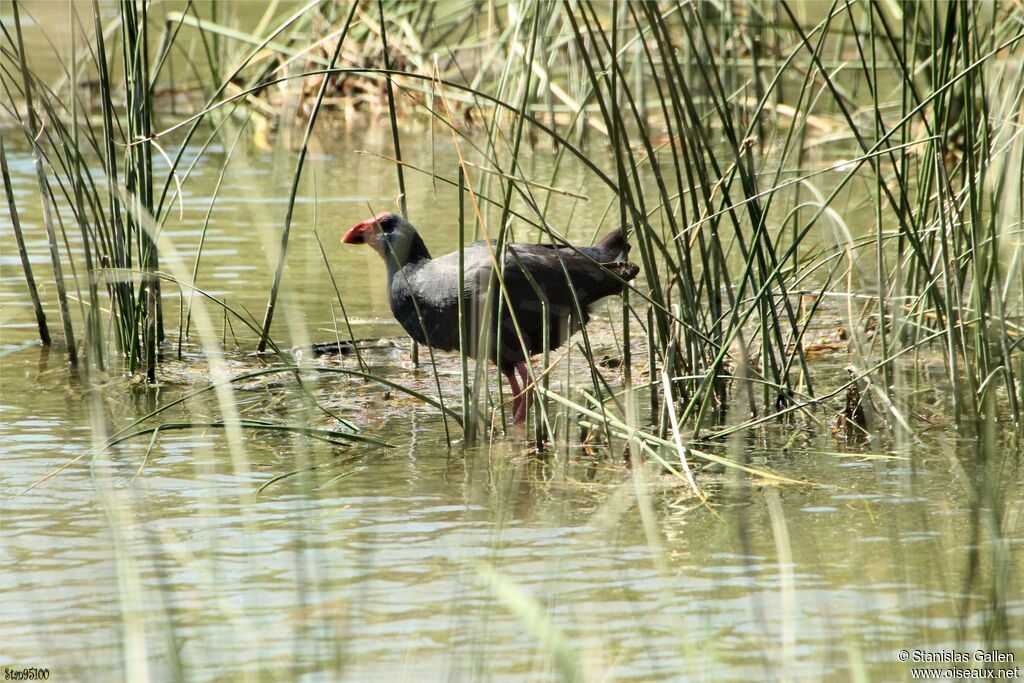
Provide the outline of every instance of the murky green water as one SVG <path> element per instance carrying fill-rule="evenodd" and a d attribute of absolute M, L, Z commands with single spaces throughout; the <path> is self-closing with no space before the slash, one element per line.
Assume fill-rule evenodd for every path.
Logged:
<path fill-rule="evenodd" d="M 920 443 L 883 438 L 852 447 L 836 440 L 827 411 L 723 444 L 721 451 L 815 486 L 780 486 L 710 471 L 700 475 L 712 504 L 699 508 L 684 485 L 643 468 L 634 475 L 615 450 L 579 448 L 574 429 L 555 453 L 533 454 L 526 432 L 516 430 L 478 449 L 447 448 L 439 412 L 391 390 L 336 375 L 307 378 L 322 404 L 395 447 L 336 446 L 295 435 L 246 431 L 243 442 L 230 445 L 222 429 L 167 431 L 151 446 L 146 435 L 94 457 L 86 452 L 97 440 L 208 382 L 208 365 L 191 344 L 180 361 L 168 346 L 160 386 L 151 389 L 113 376 L 96 383 L 70 375 L 61 353 L 29 345 L 35 330 L 6 213 L 0 226 L 3 500 L 0 521 L 0 667 L 47 666 L 53 680 L 229 679 L 392 680 L 546 680 L 559 676 L 552 647 L 562 641 L 587 680 L 845 680 L 865 671 L 872 680 L 905 680 L 910 672 L 897 653 L 1002 648 L 1024 658 L 1024 603 L 1020 594 L 1023 486 L 1016 444 L 953 429 L 941 387 L 922 392 L 916 405 L 934 408 Z M 341 314 L 313 233 L 318 230 L 357 337 L 396 338 L 365 352 L 374 371 L 428 393 L 437 391 L 427 368 L 414 369 L 386 303 L 383 268 L 371 250 L 338 245 L 342 229 L 394 204 L 393 168 L 356 150 L 391 153 L 384 124 L 364 130 L 327 129 L 316 141 L 296 215 L 275 338 L 284 346 L 331 339 Z M 293 164 L 286 135 L 267 150 L 243 136 L 209 220 L 198 285 L 260 319 L 266 301 Z M 276 418 L 330 428 L 332 419 L 303 402 L 292 378 L 253 380 L 234 387 L 239 413 L 250 419 Z M 185 184 L 184 218 L 166 226 L 187 269 L 191 268 L 223 158 L 222 147 L 200 162 Z M 453 190 L 410 173 L 409 213 L 437 254 L 457 246 Z M 589 203 L 553 197 L 550 218 L 576 240 L 591 240 L 609 199 L 584 176 L 562 173 L 559 186 L 591 196 Z M 19 146 L 10 161 L 34 265 L 45 274 L 48 258 L 30 159 Z M 226 340 L 228 370 L 235 375 L 257 369 L 252 332 L 210 308 L 214 337 Z M 417 165 L 456 169 L 450 141 L 413 126 L 404 132 L 407 157 Z M 165 421 L 214 422 L 221 414 L 208 393 L 165 413 Z M 592 326 L 598 352 L 614 353 L 613 312 L 604 312 Z M 446 398 L 456 401 L 458 366 L 449 356 L 438 358 Z M 546 182 L 551 159 L 538 152 L 530 172 Z M 177 295 L 167 290 L 168 328 L 177 328 Z M 323 367 L 357 368 L 354 358 L 321 360 Z M 836 370 L 849 360 L 842 351 L 819 363 Z"/>

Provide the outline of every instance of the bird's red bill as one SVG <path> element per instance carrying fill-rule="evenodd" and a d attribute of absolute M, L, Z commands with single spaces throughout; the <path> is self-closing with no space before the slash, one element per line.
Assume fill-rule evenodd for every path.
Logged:
<path fill-rule="evenodd" d="M 385 212 L 373 218 L 364 221 L 357 224 L 347 231 L 342 237 L 341 242 L 347 244 L 361 244 L 365 243 L 365 235 L 366 231 L 374 226 L 383 218 L 389 214 Z"/>
<path fill-rule="evenodd" d="M 365 225 L 361 223 L 348 230 L 342 237 L 341 242 L 345 244 L 362 244 L 365 242 L 365 238 L 364 234 L 366 227 Z"/>

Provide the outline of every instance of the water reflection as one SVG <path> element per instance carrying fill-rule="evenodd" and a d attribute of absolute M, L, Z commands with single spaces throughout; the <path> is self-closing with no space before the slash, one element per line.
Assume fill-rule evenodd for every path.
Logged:
<path fill-rule="evenodd" d="M 709 679 L 714 680 L 905 678 L 897 649 L 1003 649 L 1024 654 L 1021 599 L 1022 485 L 1017 444 L 985 427 L 959 438 L 936 431 L 918 445 L 877 440 L 854 447 L 839 442 L 818 422 L 797 420 L 719 446 L 735 457 L 820 486 L 778 486 L 708 469 L 700 475 L 713 504 L 696 507 L 685 488 L 655 468 L 623 463 L 620 449 L 566 447 L 538 456 L 519 435 L 476 448 L 447 450 L 438 411 L 375 385 L 333 375 L 309 379 L 322 404 L 397 447 L 334 446 L 296 434 L 245 432 L 243 463 L 235 461 L 223 430 L 203 429 L 129 441 L 95 459 L 88 451 L 95 441 L 189 392 L 210 377 L 194 347 L 179 361 L 168 351 L 160 387 L 147 388 L 116 377 L 80 379 L 68 371 L 61 353 L 24 345 L 33 335 L 31 311 L 23 305 L 17 263 L 4 256 L 0 265 L 4 325 L 0 366 L 4 452 L 0 582 L 3 664 L 48 666 L 54 680 L 70 678 L 293 678 L 362 680 L 551 679 L 555 653 L 482 577 L 486 566 L 513 582 L 566 641 L 587 680 Z M 346 163 L 342 147 L 318 155 L 318 226 L 357 337 L 397 335 L 384 298 L 384 274 L 372 254 L 339 248 L 332 231 L 364 216 L 365 205 L 389 203 L 390 168 Z M 267 248 L 279 229 L 281 194 L 255 188 L 255 158 L 227 178 L 207 233 L 198 283 L 242 310 L 261 311 L 269 283 Z M 334 320 L 323 260 L 308 228 L 295 232 L 283 295 L 293 320 L 274 329 L 283 344 L 333 338 Z M 326 414 L 311 409 L 290 378 L 268 378 L 234 387 L 240 415 L 334 426 Z M 439 252 L 455 247 L 449 195 L 421 180 L 412 182 L 410 204 Z M 218 162 L 194 171 L 184 221 L 168 229 L 188 260 L 194 257 Z M 434 391 L 432 374 L 411 369 L 401 342 L 367 351 L 375 370 L 424 391 Z M 604 209 L 596 187 L 590 204 L 556 210 L 586 240 Z M 168 419 L 210 422 L 220 414 L 210 395 L 190 399 L 167 413 Z M 31 257 L 45 271 L 47 256 L 37 217 L 25 211 Z M 15 154 L 11 168 L 28 205 L 28 161 Z M 442 358 L 446 399 L 457 401 L 455 361 Z M 224 359 L 235 373 L 258 368 L 261 361 L 238 352 Z M 252 348 L 247 330 L 224 328 L 228 347 Z M 313 226 L 309 197 L 297 206 L 297 224 Z M 27 493 L 20 493 L 78 457 L 82 459 Z M 355 358 L 321 361 L 356 368 Z"/>

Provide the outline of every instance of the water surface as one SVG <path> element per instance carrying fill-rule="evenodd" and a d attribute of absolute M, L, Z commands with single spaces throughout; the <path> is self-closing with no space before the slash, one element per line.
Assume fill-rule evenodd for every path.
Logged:
<path fill-rule="evenodd" d="M 168 345 L 158 387 L 146 387 L 117 373 L 84 379 L 69 372 L 61 352 L 32 345 L 34 328 L 8 219 L 0 222 L 0 262 L 3 500 L 0 521 L 0 665 L 49 667 L 52 680 L 140 678 L 366 680 L 549 680 L 559 677 L 550 629 L 557 631 L 587 680 L 845 680 L 865 671 L 872 680 L 906 680 L 910 671 L 897 652 L 1002 648 L 1024 656 L 1021 601 L 1022 483 L 1016 443 L 954 429 L 941 388 L 922 393 L 934 411 L 920 441 L 883 436 L 853 446 L 833 436 L 828 410 L 718 444 L 719 451 L 812 485 L 780 485 L 712 470 L 699 474 L 712 502 L 700 507 L 684 485 L 653 467 L 629 468 L 619 445 L 582 448 L 572 425 L 557 447 L 539 455 L 522 429 L 475 448 L 448 447 L 438 411 L 397 392 L 339 375 L 306 378 L 323 405 L 395 447 L 336 446 L 295 435 L 249 431 L 234 445 L 219 428 L 166 432 L 151 446 L 147 435 L 94 456 L 87 451 L 109 434 L 205 384 L 210 376 L 195 330 L 181 360 Z M 284 347 L 333 339 L 342 314 L 312 230 L 319 233 L 356 336 L 391 340 L 365 350 L 373 371 L 428 393 L 437 390 L 428 367 L 412 368 L 405 338 L 388 313 L 382 265 L 370 250 L 337 244 L 343 229 L 375 212 L 395 207 L 393 167 L 356 149 L 390 153 L 385 125 L 366 130 L 331 129 L 316 140 L 296 213 L 274 338 Z M 269 291 L 294 158 L 284 136 L 269 150 L 243 136 L 215 203 L 212 192 L 227 148 L 213 149 L 187 178 L 183 220 L 174 215 L 166 227 L 190 273 L 211 202 L 197 284 L 259 319 Z M 333 427 L 333 418 L 306 403 L 288 376 L 247 381 L 234 389 L 240 415 Z M 453 189 L 410 173 L 409 212 L 435 254 L 457 246 Z M 612 198 L 587 176 L 566 171 L 556 182 L 591 199 L 553 198 L 549 220 L 575 241 L 592 240 Z M 29 155 L 16 148 L 10 162 L 33 264 L 45 282 L 48 258 Z M 212 337 L 225 342 L 227 371 L 238 375 L 268 362 L 251 355 L 254 334 L 211 307 Z M 407 158 L 450 176 L 457 165 L 448 140 L 431 147 L 423 124 L 413 122 L 405 131 Z M 163 414 L 165 421 L 213 422 L 220 417 L 217 402 L 207 393 Z M 601 310 L 592 327 L 598 353 L 615 354 L 619 310 Z M 458 361 L 443 355 L 438 365 L 447 400 L 457 400 Z M 168 286 L 165 303 L 172 340 L 178 333 L 178 295 Z M 552 160 L 538 151 L 527 170 L 547 183 Z M 836 378 L 849 357 L 839 352 L 819 362 Z M 583 361 L 576 351 L 557 381 L 571 384 Z M 358 368 L 354 358 L 320 360 L 324 367 Z M 51 290 L 44 290 L 52 325 L 58 321 Z M 81 239 L 68 229 L 73 250 Z"/>

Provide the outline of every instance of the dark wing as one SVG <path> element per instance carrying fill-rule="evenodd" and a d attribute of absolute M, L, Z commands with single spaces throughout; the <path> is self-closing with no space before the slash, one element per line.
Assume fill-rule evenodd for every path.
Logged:
<path fill-rule="evenodd" d="M 515 316 L 515 323 L 507 310 L 502 317 L 502 341 L 500 345 L 500 363 L 506 365 L 544 351 L 545 323 L 547 327 L 547 347 L 553 349 L 558 347 L 575 331 L 588 322 L 590 306 L 602 298 L 621 292 L 625 282 L 635 277 L 639 269 L 635 264 L 616 262 L 603 266 L 572 250 L 543 248 L 529 245 L 524 249 L 512 244 L 512 252 L 505 257 L 504 281 L 508 296 L 505 304 Z M 523 355 L 524 345 L 528 353 Z"/>
<path fill-rule="evenodd" d="M 599 263 L 588 255 L 566 248 L 553 249 L 537 245 L 517 245 L 511 245 L 511 253 L 506 256 L 505 279 L 511 298 L 526 301 L 540 301 L 542 292 L 550 305 L 561 314 L 575 313 L 574 295 L 580 306 L 584 309 L 602 298 L 620 293 L 627 282 L 636 276 L 638 269 L 635 265 L 621 262 Z"/>
<path fill-rule="evenodd" d="M 583 255 L 599 263 L 606 263 L 624 260 L 629 251 L 629 246 L 625 239 L 625 227 L 615 229 L 592 246 L 563 246 L 559 247 L 553 244 L 512 244 L 511 247 L 521 252 L 534 253 L 541 256 L 557 251 L 568 254 Z"/>

